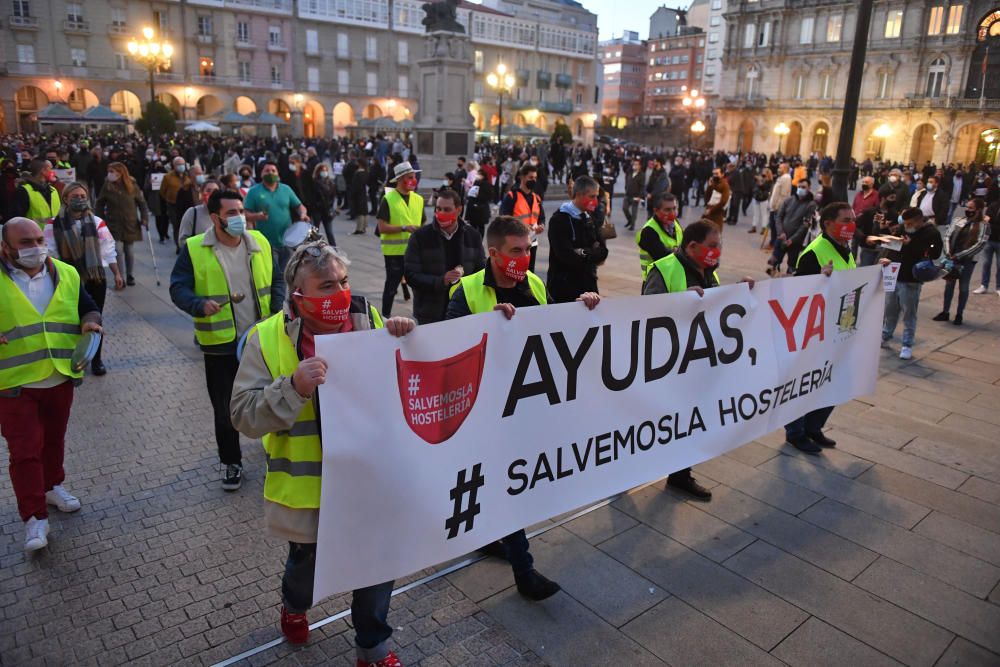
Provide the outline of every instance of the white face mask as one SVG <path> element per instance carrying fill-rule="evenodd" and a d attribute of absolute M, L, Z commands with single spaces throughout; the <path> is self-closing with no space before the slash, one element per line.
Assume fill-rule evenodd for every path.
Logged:
<path fill-rule="evenodd" d="M 109 173 L 107 176 L 107 180 L 110 182 L 115 182 L 119 180 L 119 175 L 116 173 Z"/>
<path fill-rule="evenodd" d="M 17 263 L 27 269 L 34 269 L 42 266 L 47 258 L 48 254 L 48 249 L 44 246 L 34 246 L 36 247 L 19 249 L 18 252 Z"/>

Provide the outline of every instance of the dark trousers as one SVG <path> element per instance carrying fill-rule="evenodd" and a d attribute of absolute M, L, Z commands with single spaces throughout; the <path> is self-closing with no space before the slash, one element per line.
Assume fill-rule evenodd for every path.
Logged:
<path fill-rule="evenodd" d="M 740 213 L 741 203 L 745 197 L 742 193 L 732 192 L 730 201 L 729 202 L 729 209 L 727 219 L 727 223 L 732 224 L 736 224 Z M 743 212 L 745 213 L 745 208 Z"/>
<path fill-rule="evenodd" d="M 386 318 L 390 317 L 394 299 L 399 286 L 404 276 L 404 258 L 402 255 L 396 256 L 385 255 L 384 258 L 386 273 L 382 301 L 382 316 Z"/>
<path fill-rule="evenodd" d="M 623 200 L 623 210 L 626 220 L 626 226 L 630 228 L 634 227 L 638 213 L 638 201 L 631 197 L 625 197 Z"/>
<path fill-rule="evenodd" d="M 179 252 L 179 229 L 182 216 L 185 211 L 180 211 L 176 205 L 167 205 L 169 206 L 168 210 L 170 213 L 172 233 L 172 237 L 175 242 L 175 247 Z"/>
<path fill-rule="evenodd" d="M 943 309 L 944 312 L 949 312 L 955 289 L 956 283 L 958 283 L 959 293 L 956 316 L 962 316 L 969 297 L 969 293 L 970 283 L 974 273 L 976 261 L 964 261 L 959 263 L 960 269 L 959 279 L 953 280 L 946 280 L 945 283 Z"/>
<path fill-rule="evenodd" d="M 155 216 L 155 223 L 160 242 L 165 241 L 169 234 L 170 215 L 162 212 Z"/>
<path fill-rule="evenodd" d="M 93 300 L 97 306 L 99 312 L 103 312 L 103 307 L 106 301 L 107 285 L 105 281 L 85 281 L 83 286 L 85 290 Z M 98 350 L 92 362 L 93 365 L 100 365 L 104 338 L 102 337 Z"/>
<path fill-rule="evenodd" d="M 516 576 L 527 572 L 533 569 L 533 558 L 530 554 L 528 540 L 525 531 L 521 529 L 505 537 L 500 540 L 506 549 L 508 559 Z"/>
<path fill-rule="evenodd" d="M 820 434 L 827 420 L 834 410 L 833 406 L 814 410 L 791 422 L 785 425 L 786 439 L 790 440 L 794 439 L 798 439 L 810 434 Z"/>
<path fill-rule="evenodd" d="M 782 262 L 787 253 L 788 260 L 787 267 L 787 273 L 794 273 L 798 257 L 803 248 L 801 244 L 794 244 L 790 245 L 781 241 L 775 240 L 772 256 L 768 263 L 772 265 L 777 270 L 779 270 Z"/>
<path fill-rule="evenodd" d="M 368 662 L 375 662 L 385 658 L 388 653 L 385 643 L 392 634 L 392 627 L 387 623 L 387 619 L 394 582 L 390 581 L 353 591 L 351 610 L 353 624 L 356 632 L 355 641 L 360 658 Z M 289 542 L 289 552 L 282 581 L 282 600 L 287 610 L 292 613 L 305 613 L 312 605 L 316 555 L 316 544 L 308 544 Z"/>
<path fill-rule="evenodd" d="M 43 519 L 48 517 L 45 493 L 63 482 L 65 477 L 63 468 L 65 436 L 73 398 L 73 383 L 68 381 L 51 388 L 41 389 L 21 388 L 17 396 L 0 396 L 0 433 L 7 442 L 9 453 L 9 472 L 21 520 L 26 522 L 32 517 Z"/>
<path fill-rule="evenodd" d="M 673 481 L 678 481 L 685 480 L 691 477 L 691 468 L 689 467 L 669 474 L 668 478 L 668 482 Z"/>
<path fill-rule="evenodd" d="M 205 369 L 208 392 L 214 413 L 214 425 L 220 463 L 224 465 L 233 464 L 241 464 L 241 454 L 239 434 L 233 426 L 230 415 L 230 404 L 234 381 L 240 363 L 234 354 L 204 354 Z"/>

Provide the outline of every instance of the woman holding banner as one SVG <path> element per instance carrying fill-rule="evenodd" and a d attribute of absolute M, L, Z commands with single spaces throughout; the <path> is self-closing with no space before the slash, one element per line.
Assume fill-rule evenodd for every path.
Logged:
<path fill-rule="evenodd" d="M 396 317 L 383 321 L 376 309 L 362 296 L 352 297 L 347 277 L 348 258 L 326 242 L 319 241 L 298 247 L 284 270 L 289 292 L 284 310 L 255 325 L 248 333 L 234 385 L 231 406 L 233 426 L 248 437 L 262 438 L 269 461 L 264 483 L 265 517 L 269 533 L 290 542 L 282 584 L 281 629 L 291 644 L 306 643 L 309 631 L 307 613 L 312 603 L 321 492 L 322 448 L 319 420 L 321 409 L 316 389 L 326 381 L 327 362 L 316 354 L 314 336 L 384 328 L 393 336 L 404 336 L 416 326 L 412 319 Z M 354 591 L 351 609 L 359 667 L 402 667 L 387 643 L 393 628 L 386 622 L 394 582 L 389 581 Z"/>
<path fill-rule="evenodd" d="M 652 264 L 643 291 L 643 295 L 671 293 L 690 290 L 703 296 L 705 290 L 720 285 L 717 269 L 721 252 L 721 233 L 719 227 L 711 220 L 703 219 L 688 225 L 682 232 L 683 243 L 674 253 L 666 255 Z M 688 494 L 698 500 L 709 501 L 712 497 L 712 492 L 699 484 L 691 474 L 691 467 L 669 474 L 667 486 Z M 743 280 L 753 288 L 754 280 L 746 276 Z"/>

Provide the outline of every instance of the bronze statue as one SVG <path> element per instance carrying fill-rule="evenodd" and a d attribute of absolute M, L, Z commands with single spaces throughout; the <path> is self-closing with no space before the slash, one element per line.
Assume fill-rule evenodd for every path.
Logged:
<path fill-rule="evenodd" d="M 439 2 L 428 2 L 422 5 L 425 15 L 421 23 L 426 26 L 426 32 L 445 31 L 459 33 L 465 33 L 465 28 L 457 19 L 457 9 L 459 0 L 443 0 Z"/>

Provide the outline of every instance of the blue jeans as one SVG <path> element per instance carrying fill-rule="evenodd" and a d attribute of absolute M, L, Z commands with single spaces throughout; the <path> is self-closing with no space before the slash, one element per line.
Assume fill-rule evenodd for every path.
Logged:
<path fill-rule="evenodd" d="M 893 337 L 901 312 L 903 317 L 903 323 L 902 346 L 913 347 L 917 322 L 917 313 L 922 283 L 897 282 L 895 291 L 886 294 L 882 340 L 887 341 Z"/>
<path fill-rule="evenodd" d="M 834 410 L 833 406 L 814 410 L 797 419 L 785 425 L 786 439 L 791 440 L 800 439 L 808 435 L 816 434 L 820 434 L 827 420 Z"/>
<path fill-rule="evenodd" d="M 386 623 L 394 582 L 390 581 L 353 591 L 351 611 L 353 624 L 356 632 L 355 643 L 358 658 L 367 662 L 376 662 L 385 658 L 388 654 L 387 641 L 392 633 L 392 627 Z M 312 605 L 316 555 L 316 544 L 309 544 L 289 542 L 289 552 L 282 581 L 282 599 L 287 610 L 292 613 L 305 613 Z"/>
<path fill-rule="evenodd" d="M 990 276 L 993 265 L 994 259 L 996 259 L 996 269 L 995 288 L 1000 290 L 1000 242 L 996 241 L 987 241 L 982 253 L 984 262 L 982 271 L 981 284 L 988 288 L 990 283 Z"/>
<path fill-rule="evenodd" d="M 943 312 L 949 312 L 957 281 L 959 288 L 959 295 L 956 314 L 957 317 L 963 314 L 969 295 L 970 282 L 974 272 L 976 262 L 967 260 L 960 263 L 960 274 L 958 280 L 947 280 L 945 286 L 944 295 Z"/>
<path fill-rule="evenodd" d="M 879 251 L 862 247 L 860 250 L 860 257 L 859 266 L 863 267 L 873 265 L 877 262 Z"/>

